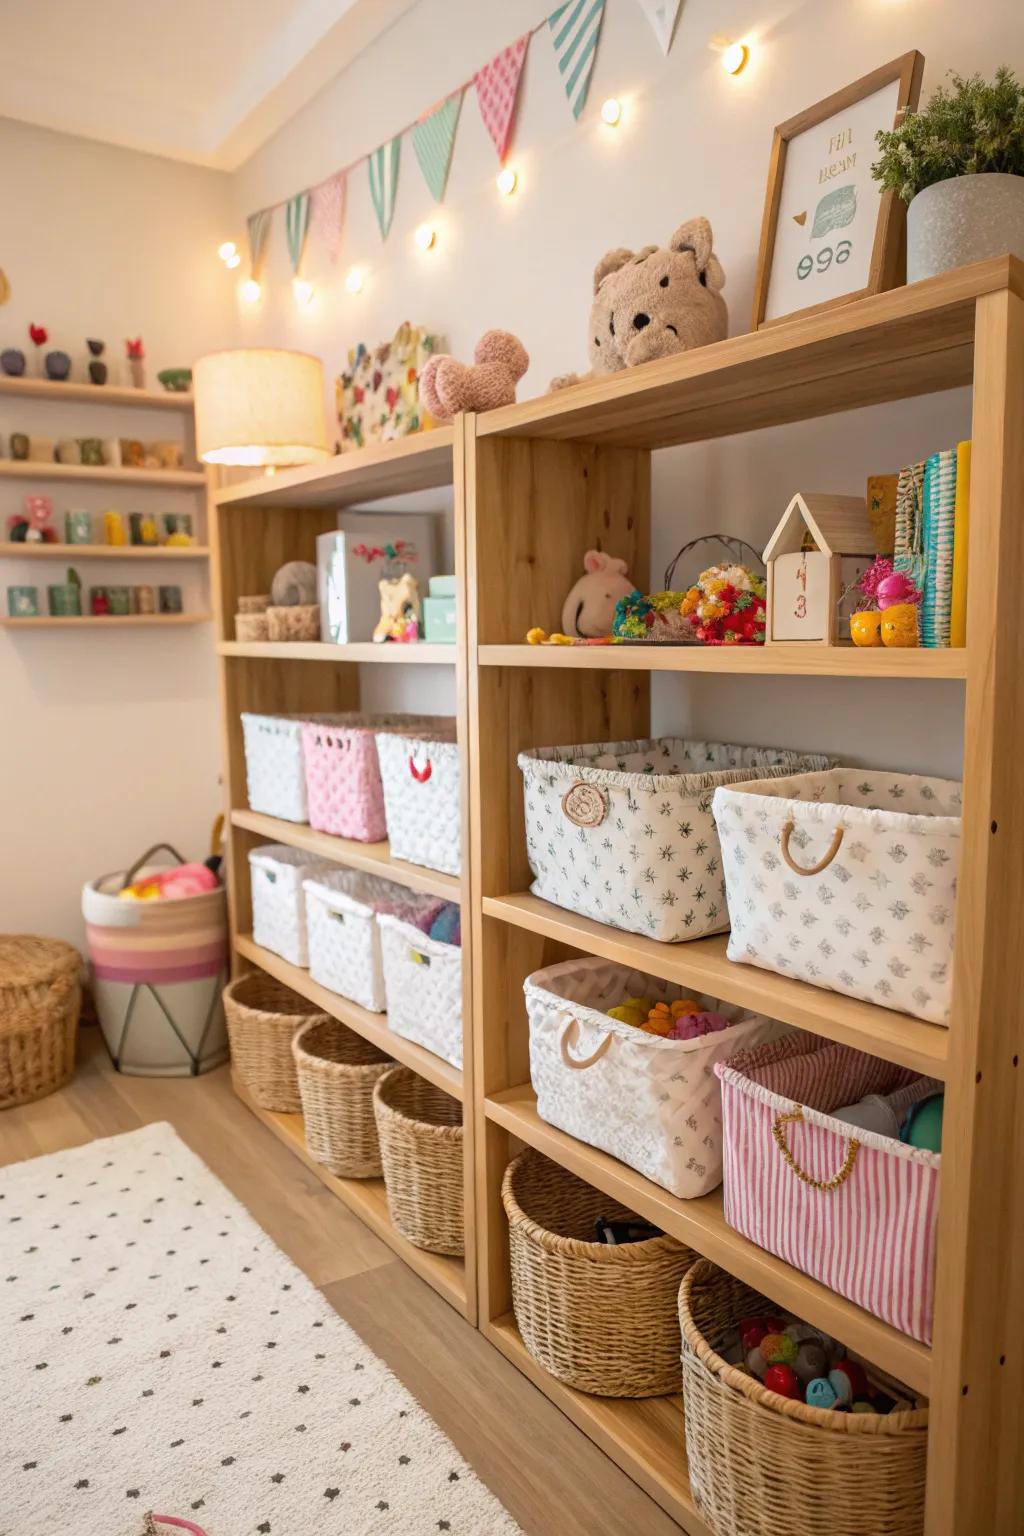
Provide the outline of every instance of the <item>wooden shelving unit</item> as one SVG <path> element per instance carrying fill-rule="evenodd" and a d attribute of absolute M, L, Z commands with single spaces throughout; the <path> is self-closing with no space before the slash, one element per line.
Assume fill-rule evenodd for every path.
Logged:
<path fill-rule="evenodd" d="M 1024 1529 L 1024 1486 L 1017 1467 L 1024 1366 L 1018 1280 L 1024 1269 L 1024 1187 L 1018 1152 L 1024 1115 L 1021 945 L 1012 924 L 1024 904 L 1024 798 L 1020 795 L 1018 722 L 1024 715 L 1024 634 L 1015 593 L 1024 559 L 1024 265 L 1007 257 L 454 424 L 453 428 L 218 494 L 220 648 L 232 832 L 233 914 L 238 962 L 282 969 L 248 940 L 247 840 L 264 836 L 323 848 L 309 828 L 286 828 L 245 810 L 238 713 L 241 708 L 321 709 L 357 707 L 360 647 L 324 658 L 321 648 L 234 646 L 226 629 L 237 593 L 257 590 L 264 565 L 299 555 L 349 501 L 452 482 L 462 622 L 454 659 L 468 829 L 460 891 L 465 917 L 467 1057 L 461 1080 L 475 1206 L 459 1303 L 490 1340 L 694 1536 L 708 1536 L 689 1491 L 680 1400 L 625 1401 L 590 1398 L 558 1384 L 527 1354 L 515 1324 L 500 1182 L 512 1151 L 527 1143 L 842 1340 L 928 1398 L 932 1409 L 925 1536 Z M 787 678 L 847 678 L 958 682 L 964 701 L 964 808 L 952 1019 L 948 1030 L 728 960 L 722 937 L 665 946 L 580 917 L 529 895 L 518 751 L 540 745 L 649 735 L 652 675 L 712 673 L 727 697 L 731 677 L 763 676 L 785 706 Z M 681 1202 L 621 1163 L 540 1121 L 531 1085 L 522 979 L 538 967 L 575 955 L 602 955 L 944 1079 L 947 1093 L 934 1351 L 924 1347 L 742 1238 L 725 1223 L 721 1193 Z M 971 589 L 966 650 L 874 653 L 781 646 L 766 650 L 526 647 L 522 639 L 532 624 L 555 621 L 584 549 L 595 543 L 624 557 L 640 583 L 649 577 L 651 451 L 973 384 L 973 460 L 970 538 Z M 338 861 L 389 869 L 389 854 L 325 840 Z M 850 755 L 871 755 L 851 718 Z M 328 661 L 326 667 L 281 666 L 287 659 Z M 301 972 L 292 982 L 309 997 L 311 983 Z M 924 769 L 931 743 L 916 742 Z M 333 1012 L 349 1006 L 326 994 Z"/>
<path fill-rule="evenodd" d="M 359 642 L 342 645 L 311 641 L 267 641 L 245 642 L 225 640 L 218 644 L 219 655 L 260 659 L 315 661 L 333 665 L 351 663 L 454 666 L 456 662 L 455 647 L 449 644 L 431 644 L 422 642 L 413 644 Z"/>

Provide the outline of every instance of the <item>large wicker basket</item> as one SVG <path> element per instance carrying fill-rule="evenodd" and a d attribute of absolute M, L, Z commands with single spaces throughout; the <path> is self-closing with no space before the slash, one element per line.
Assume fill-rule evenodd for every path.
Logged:
<path fill-rule="evenodd" d="M 756 1379 L 722 1359 L 713 1347 L 742 1316 L 777 1308 L 744 1284 L 704 1259 L 687 1273 L 680 1290 L 685 1433 L 691 1485 L 697 1509 L 716 1536 L 793 1536 L 797 1532 L 826 1531 L 831 1536 L 920 1536 L 923 1526 L 928 1412 L 910 1407 L 885 1415 L 844 1413 L 810 1407 L 768 1391 Z M 888 1391 L 893 1385 L 878 1378 Z"/>
<path fill-rule="evenodd" d="M 298 1029 L 309 1022 L 325 1022 L 328 1016 L 311 1009 L 308 1002 L 266 973 L 257 970 L 237 978 L 225 989 L 223 997 L 228 1029 L 233 1070 L 251 1097 L 261 1108 L 282 1113 L 298 1113 L 302 1108 L 291 1042 Z"/>
<path fill-rule="evenodd" d="M 680 1391 L 679 1332 L 676 1308 L 679 1283 L 696 1256 L 677 1240 L 665 1235 L 612 1247 L 592 1240 L 597 1219 L 636 1219 L 631 1212 L 537 1152 L 527 1148 L 508 1165 L 502 1185 L 502 1197 L 509 1224 L 513 1299 L 517 1324 L 527 1349 L 555 1378 L 575 1388 L 596 1395 L 638 1398 L 664 1395 Z"/>
<path fill-rule="evenodd" d="M 447 1255 L 464 1254 L 463 1143 L 462 1108 L 457 1101 L 406 1067 L 396 1067 L 379 1078 L 374 1090 L 374 1104 L 390 1217 L 395 1227 L 415 1246 Z"/>
<path fill-rule="evenodd" d="M 379 1178 L 382 1173 L 381 1153 L 373 1106 L 373 1092 L 376 1082 L 394 1064 L 384 1053 L 333 1017 L 307 1022 L 291 1041 L 304 1119 L 305 1143 L 311 1155 L 338 1176 L 350 1178 Z"/>
<path fill-rule="evenodd" d="M 40 1099 L 61 1087 L 71 1077 L 74 1067 L 76 1033 L 81 1003 L 81 957 L 72 946 L 61 941 L 22 935 L 0 935 L 0 1108 L 6 1108 Z"/>

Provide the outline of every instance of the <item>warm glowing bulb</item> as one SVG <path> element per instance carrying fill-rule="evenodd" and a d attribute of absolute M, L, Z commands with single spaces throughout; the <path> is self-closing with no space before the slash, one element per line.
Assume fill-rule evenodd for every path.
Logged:
<path fill-rule="evenodd" d="M 437 237 L 436 231 L 430 224 L 423 224 L 416 229 L 414 239 L 421 250 L 428 251 L 435 245 Z"/>
<path fill-rule="evenodd" d="M 361 270 L 357 268 L 353 268 L 348 273 L 345 280 L 345 286 L 349 293 L 356 294 L 362 291 L 364 280 L 363 274 Z"/>
<path fill-rule="evenodd" d="M 726 47 L 722 55 L 722 67 L 729 75 L 736 76 L 744 69 L 749 57 L 749 50 L 746 44 L 739 42 L 735 42 Z"/>
<path fill-rule="evenodd" d="M 497 187 L 500 193 L 506 196 L 510 195 L 515 191 L 518 180 L 517 172 L 510 167 L 504 167 L 499 173 L 497 179 Z"/>
<path fill-rule="evenodd" d="M 296 277 L 293 281 L 293 292 L 297 303 L 304 306 L 311 302 L 314 291 L 312 284 L 306 280 Z"/>
<path fill-rule="evenodd" d="M 228 241 L 221 244 L 218 250 L 218 254 L 220 258 L 230 265 L 230 259 L 237 253 L 237 248 L 234 242 Z"/>
<path fill-rule="evenodd" d="M 241 255 L 236 251 L 225 259 L 225 265 L 230 269 L 236 269 L 241 263 Z"/>
<path fill-rule="evenodd" d="M 244 300 L 249 303 L 254 303 L 259 299 L 261 291 L 260 285 L 255 279 L 249 279 L 242 284 L 241 291 L 241 295 Z"/>
<path fill-rule="evenodd" d="M 620 101 L 615 98 L 608 98 L 603 104 L 601 110 L 601 117 L 606 125 L 615 126 L 620 122 L 622 114 L 622 107 Z"/>

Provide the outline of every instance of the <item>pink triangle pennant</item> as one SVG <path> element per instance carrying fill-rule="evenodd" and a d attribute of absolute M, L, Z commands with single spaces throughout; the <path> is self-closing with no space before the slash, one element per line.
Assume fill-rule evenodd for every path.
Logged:
<path fill-rule="evenodd" d="M 478 71 L 474 79 L 481 116 L 498 152 L 499 158 L 503 163 L 507 152 L 514 122 L 520 77 L 531 35 L 527 33 L 502 51 Z"/>
<path fill-rule="evenodd" d="M 331 262 L 336 262 L 340 250 L 343 232 L 346 198 L 346 171 L 339 171 L 311 189 L 311 224 L 314 231 L 321 240 Z"/>

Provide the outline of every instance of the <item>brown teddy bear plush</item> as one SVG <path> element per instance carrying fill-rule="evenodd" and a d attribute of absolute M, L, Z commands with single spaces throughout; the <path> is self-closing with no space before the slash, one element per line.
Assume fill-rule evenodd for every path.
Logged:
<path fill-rule="evenodd" d="M 510 332 L 491 329 L 482 336 L 474 351 L 474 365 L 467 366 L 447 355 L 437 354 L 428 360 L 420 375 L 420 396 L 428 412 L 440 420 L 448 420 L 460 411 L 486 411 L 515 401 L 517 383 L 529 367 L 529 357 L 521 342 Z"/>
<path fill-rule="evenodd" d="M 607 374 L 726 338 L 728 326 L 728 310 L 721 293 L 726 277 L 714 251 L 712 231 L 708 219 L 699 216 L 679 226 L 665 247 L 649 246 L 637 252 L 620 247 L 605 254 L 594 271 L 589 346 L 591 374 L 562 376 L 552 381 L 552 389 L 564 388 L 584 378 Z"/>

